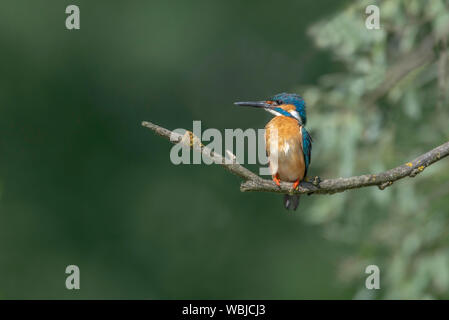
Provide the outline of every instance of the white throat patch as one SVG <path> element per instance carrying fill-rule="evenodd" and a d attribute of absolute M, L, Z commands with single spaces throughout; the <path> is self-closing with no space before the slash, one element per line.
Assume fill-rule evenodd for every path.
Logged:
<path fill-rule="evenodd" d="M 303 125 L 302 119 L 297 111 L 293 110 L 295 111 L 291 111 L 290 114 L 296 119 L 297 119 L 300 125 Z"/>
<path fill-rule="evenodd" d="M 292 116 L 293 117 L 298 121 L 300 125 L 303 125 L 302 119 L 297 111 L 294 110 L 289 112 Z M 282 114 L 272 109 L 264 109 L 267 111 L 276 116 L 281 116 Z"/>
<path fill-rule="evenodd" d="M 301 120 L 301 119 L 298 112 L 294 110 L 295 111 L 290 111 L 290 114 L 294 117 L 299 121 Z"/>

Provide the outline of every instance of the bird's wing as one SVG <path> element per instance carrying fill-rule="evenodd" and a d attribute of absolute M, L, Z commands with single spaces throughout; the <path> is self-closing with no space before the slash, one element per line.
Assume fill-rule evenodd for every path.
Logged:
<path fill-rule="evenodd" d="M 307 170 L 309 165 L 311 161 L 312 140 L 312 138 L 305 128 L 306 127 L 302 127 L 301 129 L 302 133 L 302 142 L 303 152 L 305 164 L 305 172 L 304 177 L 308 176 L 307 175 Z"/>

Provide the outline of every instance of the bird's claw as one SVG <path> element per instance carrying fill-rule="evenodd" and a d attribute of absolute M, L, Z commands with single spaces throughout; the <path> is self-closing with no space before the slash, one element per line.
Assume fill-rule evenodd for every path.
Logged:
<path fill-rule="evenodd" d="M 273 176 L 273 180 L 279 188 L 281 186 L 280 183 L 280 179 L 278 175 L 274 175 L 276 176 Z"/>
<path fill-rule="evenodd" d="M 292 189 L 292 191 L 296 190 L 298 188 L 300 181 L 298 178 L 293 184 Z"/>

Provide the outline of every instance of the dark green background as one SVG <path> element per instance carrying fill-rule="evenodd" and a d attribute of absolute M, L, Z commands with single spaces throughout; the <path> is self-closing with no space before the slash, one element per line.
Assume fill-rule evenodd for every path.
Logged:
<path fill-rule="evenodd" d="M 320 227 L 305 223 L 301 215 L 317 197 L 304 197 L 297 213 L 284 211 L 280 195 L 260 193 L 240 193 L 238 179 L 216 166 L 194 165 L 172 166 L 169 157 L 170 145 L 139 124 L 145 119 L 169 128 L 191 128 L 193 120 L 202 120 L 203 128 L 262 128 L 270 117 L 265 113 L 233 107 L 233 101 L 263 98 L 282 91 L 290 91 L 298 84 L 313 84 L 321 74 L 339 68 L 328 55 L 315 49 L 306 32 L 308 26 L 342 8 L 343 2 L 331 1 L 178 1 L 4 1 L 0 6 L 0 298 L 164 298 L 254 298 L 285 299 L 308 298 L 349 298 L 354 290 L 337 281 L 336 270 L 339 257 L 351 248 L 326 240 Z M 65 288 L 65 267 L 72 263 L 81 268 L 81 291 L 70 291 Z M 65 29 L 65 7 L 70 4 L 80 5 L 81 30 Z"/>

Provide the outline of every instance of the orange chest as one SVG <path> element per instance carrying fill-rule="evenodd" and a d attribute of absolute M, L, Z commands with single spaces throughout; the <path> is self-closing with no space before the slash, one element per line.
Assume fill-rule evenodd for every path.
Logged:
<path fill-rule="evenodd" d="M 305 172 L 305 164 L 302 143 L 302 130 L 297 121 L 287 117 L 279 116 L 274 118 L 267 124 L 265 133 L 266 135 L 266 149 L 269 160 L 272 176 L 279 175 L 280 179 L 286 181 L 295 181 L 298 179 L 303 179 Z"/>
<path fill-rule="evenodd" d="M 266 142 L 267 150 L 269 146 L 277 145 L 278 151 L 281 152 L 288 153 L 291 151 L 302 151 L 302 136 L 301 127 L 296 120 L 289 117 L 283 116 L 277 116 L 270 121 L 265 127 L 266 131 Z"/>

